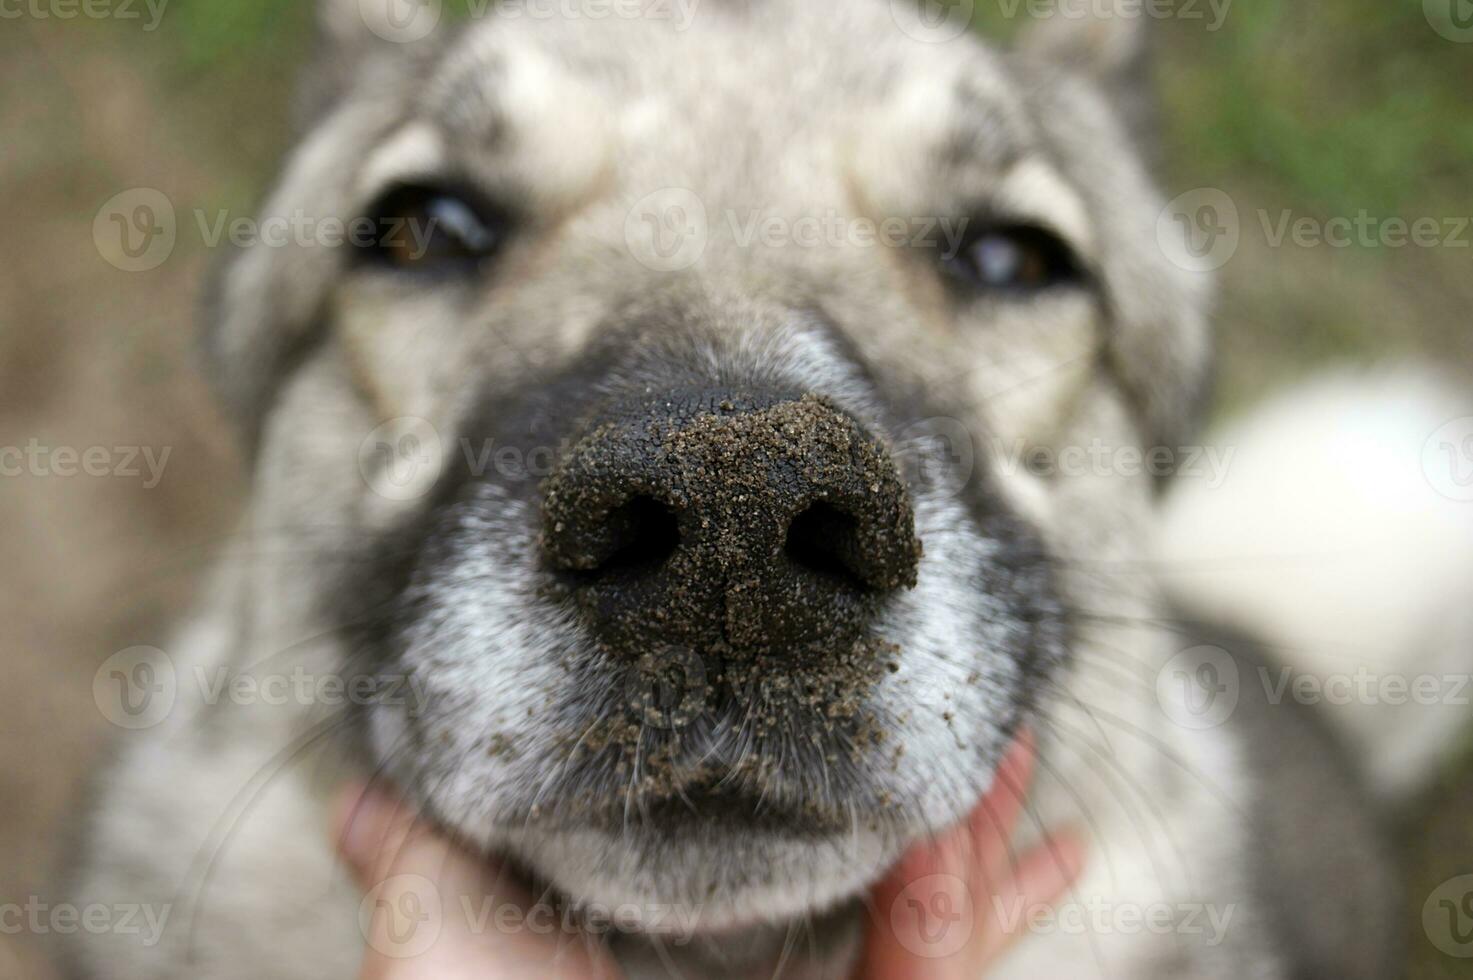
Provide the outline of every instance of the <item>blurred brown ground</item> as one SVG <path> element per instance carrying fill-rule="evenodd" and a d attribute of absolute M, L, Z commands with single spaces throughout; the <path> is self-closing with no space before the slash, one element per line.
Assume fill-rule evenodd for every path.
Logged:
<path fill-rule="evenodd" d="M 247 215 L 287 137 L 288 76 L 280 70 L 306 40 L 299 9 L 289 15 L 291 44 L 263 71 L 241 63 L 184 76 L 170 68 L 163 38 L 97 26 L 4 21 L 0 31 L 0 203 L 9 231 L 0 244 L 0 446 L 148 446 L 171 451 L 163 481 L 153 490 L 125 477 L 0 479 L 0 664 L 8 673 L 0 713 L 0 902 L 55 893 L 55 869 L 69 843 L 85 772 L 101 758 L 112 730 L 91 701 L 93 672 L 112 652 L 137 644 L 160 645 L 171 621 L 185 608 L 241 503 L 245 480 L 230 437 L 193 365 L 198 294 L 212 259 L 185 213 L 193 206 Z M 1256 251 L 1251 243 L 1227 271 L 1223 318 L 1227 396 L 1237 402 L 1325 357 L 1322 349 L 1303 350 L 1285 324 L 1339 321 L 1337 310 L 1355 307 L 1360 338 L 1391 322 L 1398 328 L 1369 347 L 1428 354 L 1445 364 L 1473 364 L 1467 320 L 1473 277 L 1444 257 L 1398 256 L 1372 276 L 1337 254 Z M 179 243 L 170 261 L 147 273 L 123 273 L 104 262 L 91 238 L 92 217 L 108 197 L 136 185 L 161 189 L 181 208 Z M 1409 843 L 1409 894 L 1424 896 L 1442 879 L 1473 870 L 1473 782 L 1451 774 L 1404 836 Z M 0 935 L 0 978 L 50 979 L 38 949 L 23 937 Z M 1417 901 L 1407 918 L 1419 976 L 1469 976 L 1461 964 L 1428 950 Z M 1199 38 L 1184 40 L 1173 57 L 1188 61 Z M 1168 157 L 1190 161 L 1193 146 L 1175 143 Z M 1245 182 L 1234 193 L 1254 201 L 1259 190 Z"/>

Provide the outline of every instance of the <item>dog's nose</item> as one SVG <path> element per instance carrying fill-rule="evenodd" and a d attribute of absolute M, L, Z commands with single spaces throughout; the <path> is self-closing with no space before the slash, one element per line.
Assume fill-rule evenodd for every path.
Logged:
<path fill-rule="evenodd" d="M 850 416 L 815 396 L 782 397 L 719 390 L 673 396 L 615 411 L 600 422 L 575 446 L 544 488 L 543 541 L 548 560 L 569 582 L 605 647 L 637 656 L 671 644 L 699 650 L 716 647 L 767 654 L 840 652 L 860 636 L 886 594 L 915 584 L 920 551 L 909 497 L 888 451 Z"/>

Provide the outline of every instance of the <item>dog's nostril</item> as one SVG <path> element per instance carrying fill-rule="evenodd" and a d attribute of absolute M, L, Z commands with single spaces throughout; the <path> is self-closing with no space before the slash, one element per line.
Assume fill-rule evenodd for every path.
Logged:
<path fill-rule="evenodd" d="M 802 512 L 791 522 L 786 535 L 785 553 L 794 564 L 827 577 L 844 581 L 861 590 L 868 589 L 860 560 L 858 523 L 853 516 L 825 502 L 816 502 Z"/>
<path fill-rule="evenodd" d="M 591 571 L 596 574 L 625 570 L 653 569 L 664 563 L 679 545 L 680 533 L 676 515 L 668 506 L 649 496 L 638 495 L 616 508 L 605 518 L 610 554 Z"/>

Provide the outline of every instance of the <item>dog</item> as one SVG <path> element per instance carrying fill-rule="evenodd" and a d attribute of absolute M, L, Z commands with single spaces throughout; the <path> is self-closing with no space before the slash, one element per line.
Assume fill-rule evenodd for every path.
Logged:
<path fill-rule="evenodd" d="M 961 820 L 988 790 L 1003 752 L 1027 729 L 1040 757 L 1018 848 L 1066 825 L 1085 835 L 1091 858 L 1067 905 L 1099 913 L 1082 928 L 1032 926 L 997 977 L 1381 978 L 1397 973 L 1400 901 L 1367 766 L 1311 711 L 1266 697 L 1254 680 L 1284 649 L 1238 635 L 1253 616 L 1214 616 L 1211 584 L 1164 571 L 1162 516 L 1175 506 L 1178 567 L 1195 559 L 1220 488 L 1173 492 L 1208 396 L 1211 282 L 1160 246 L 1147 44 L 1140 21 L 1114 13 L 1046 19 L 1001 49 L 905 3 L 709 0 L 688 12 L 646 3 L 632 16 L 593 17 L 585 7 L 429 24 L 380 17 L 358 0 L 321 0 L 321 43 L 302 95 L 303 133 L 262 213 L 373 228 L 353 242 L 257 244 L 233 255 L 215 287 L 205 350 L 253 462 L 252 504 L 201 605 L 150 671 L 172 670 L 168 709 L 124 737 L 90 808 L 73 888 L 80 899 L 172 909 L 158 936 L 79 935 L 69 957 L 78 978 L 353 977 L 364 942 L 359 903 L 322 831 L 333 790 L 350 777 L 388 780 L 436 826 L 508 863 L 576 910 L 634 908 L 647 914 L 609 941 L 630 977 L 850 976 L 869 915 L 863 896 L 907 848 Z M 1400 772 L 1426 771 L 1436 747 L 1406 753 Z M 1087 447 L 1108 465 L 1068 465 Z"/>

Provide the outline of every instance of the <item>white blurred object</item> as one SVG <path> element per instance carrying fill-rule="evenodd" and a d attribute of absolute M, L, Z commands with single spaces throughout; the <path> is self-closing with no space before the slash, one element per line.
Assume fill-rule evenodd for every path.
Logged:
<path fill-rule="evenodd" d="M 1168 589 L 1192 611 L 1257 632 L 1287 666 L 1331 685 L 1312 698 L 1349 743 L 1379 791 L 1395 799 L 1417 790 L 1473 717 L 1473 442 L 1473 395 L 1428 371 L 1402 367 L 1391 371 L 1331 374 L 1294 388 L 1213 433 L 1207 443 L 1233 453 L 1226 481 L 1214 489 L 1203 481 L 1183 480 L 1168 501 L 1162 545 Z"/>

